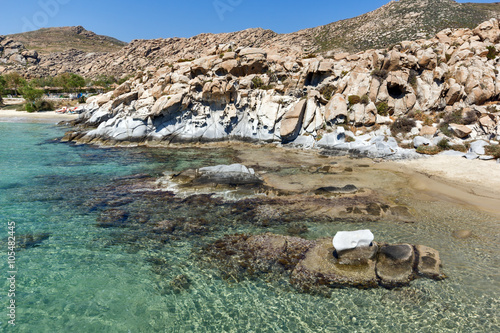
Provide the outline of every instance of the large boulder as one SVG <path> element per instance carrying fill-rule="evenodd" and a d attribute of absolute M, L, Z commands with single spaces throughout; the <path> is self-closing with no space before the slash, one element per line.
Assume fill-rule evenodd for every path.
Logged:
<path fill-rule="evenodd" d="M 453 131 L 457 137 L 462 138 L 464 138 L 470 135 L 472 132 L 471 128 L 468 127 L 464 125 L 456 124 L 450 124 L 450 126 Z"/>
<path fill-rule="evenodd" d="M 325 120 L 328 122 L 343 122 L 347 118 L 348 112 L 347 104 L 345 98 L 340 94 L 336 94 L 332 96 L 325 108 Z"/>
<path fill-rule="evenodd" d="M 128 93 L 131 91 L 131 88 L 128 82 L 124 82 L 124 83 L 117 87 L 113 93 L 112 97 L 115 98 L 116 98 L 121 95 Z"/>
<path fill-rule="evenodd" d="M 163 96 L 155 102 L 151 110 L 151 116 L 165 115 L 169 115 L 176 112 L 180 110 L 182 104 L 183 94 L 178 94 L 171 96 Z"/>
<path fill-rule="evenodd" d="M 281 123 L 280 135 L 282 139 L 282 141 L 286 142 L 293 141 L 298 135 L 302 126 L 303 119 L 307 102 L 307 100 L 303 99 L 298 102 L 294 107 L 285 114 Z"/>
<path fill-rule="evenodd" d="M 499 24 L 497 19 L 494 18 L 490 20 L 485 22 L 484 22 L 477 27 L 473 30 L 473 33 L 481 38 L 482 41 L 489 41 L 489 42 L 494 44 L 500 41 L 500 33 Z"/>
<path fill-rule="evenodd" d="M 137 90 L 133 92 L 126 93 L 122 95 L 121 95 L 115 99 L 112 103 L 112 104 L 111 108 L 115 108 L 122 104 L 127 105 L 131 103 L 132 101 L 137 100 L 138 96 Z"/>

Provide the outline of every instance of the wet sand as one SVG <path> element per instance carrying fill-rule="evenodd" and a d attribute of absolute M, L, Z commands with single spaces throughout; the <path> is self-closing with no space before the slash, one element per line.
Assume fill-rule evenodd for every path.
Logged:
<path fill-rule="evenodd" d="M 60 114 L 53 111 L 49 111 L 37 112 L 29 113 L 25 111 L 5 110 L 0 110 L 0 122 L 19 122 L 42 123 L 57 123 L 61 121 L 66 121 L 73 120 L 78 118 L 78 114 Z"/>
<path fill-rule="evenodd" d="M 346 157 L 327 157 L 319 155 L 316 151 L 304 151 L 300 150 L 263 147 L 258 150 L 235 147 L 238 152 L 238 158 L 246 165 L 268 168 L 279 167 L 292 169 L 290 173 L 270 172 L 262 175 L 268 185 L 285 190 L 301 192 L 313 191 L 322 186 L 344 186 L 348 184 L 353 184 L 358 187 L 371 190 L 397 203 L 398 197 L 406 196 L 427 201 L 444 201 L 491 213 L 500 216 L 500 165 L 494 160 L 490 161 L 470 160 L 461 157 L 443 156 L 438 156 L 413 160 L 375 162 L 371 159 L 366 158 L 362 159 Z M 293 168 L 297 169 L 294 173 Z"/>

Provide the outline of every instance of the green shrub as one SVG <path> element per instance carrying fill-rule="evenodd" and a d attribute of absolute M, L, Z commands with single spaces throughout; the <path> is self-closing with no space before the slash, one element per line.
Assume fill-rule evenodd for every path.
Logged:
<path fill-rule="evenodd" d="M 319 91 L 323 96 L 326 100 L 330 100 L 332 96 L 335 92 L 336 91 L 336 87 L 331 85 L 325 85 L 327 86 L 323 86 Z"/>
<path fill-rule="evenodd" d="M 374 69 L 371 73 L 372 76 L 378 79 L 383 80 L 387 78 L 388 72 L 387 70 L 381 69 Z"/>
<path fill-rule="evenodd" d="M 359 103 L 361 102 L 361 98 L 359 96 L 355 95 L 349 95 L 348 97 L 348 101 L 350 105 L 360 104 Z"/>
<path fill-rule="evenodd" d="M 461 124 L 462 122 L 462 109 L 459 109 L 445 114 L 443 118 L 443 121 L 448 124 Z"/>
<path fill-rule="evenodd" d="M 485 151 L 487 155 L 490 155 L 495 157 L 496 158 L 500 158 L 500 145 L 496 144 L 498 145 L 493 145 L 485 146 Z"/>
<path fill-rule="evenodd" d="M 258 89 L 264 86 L 264 84 L 262 80 L 259 76 L 255 76 L 252 80 L 252 82 L 254 89 Z"/>
<path fill-rule="evenodd" d="M 376 105 L 377 109 L 377 113 L 382 116 L 386 116 L 389 115 L 389 108 L 387 103 L 385 102 L 378 102 Z"/>
<path fill-rule="evenodd" d="M 370 99 L 368 95 L 364 94 L 366 95 L 361 96 L 360 101 L 361 104 L 368 105 L 370 103 Z"/>
<path fill-rule="evenodd" d="M 349 142 L 355 142 L 355 138 L 354 138 L 351 136 L 346 136 L 345 138 L 345 142 L 351 143 Z"/>
<path fill-rule="evenodd" d="M 117 81 L 117 84 L 120 85 L 127 81 L 134 76 L 132 75 L 128 75 L 122 78 Z"/>
<path fill-rule="evenodd" d="M 463 153 L 467 152 L 468 148 L 464 145 L 460 144 L 456 144 L 454 145 L 450 145 L 450 149 L 453 150 L 463 152 L 465 152 Z"/>
<path fill-rule="evenodd" d="M 441 152 L 441 151 L 440 147 L 436 146 L 425 146 L 421 145 L 423 146 L 419 146 L 416 150 L 417 153 L 431 155 L 435 155 Z"/>
<path fill-rule="evenodd" d="M 33 103 L 37 101 L 43 96 L 44 92 L 43 90 L 34 88 L 30 85 L 29 84 L 25 84 L 20 90 L 21 94 L 22 94 L 24 99 L 29 103 Z"/>
<path fill-rule="evenodd" d="M 36 100 L 38 101 L 26 103 L 25 106 L 26 111 L 32 113 L 30 112 L 45 111 L 52 111 L 54 110 L 54 106 L 51 102 L 43 100 Z"/>
<path fill-rule="evenodd" d="M 449 143 L 449 140 L 445 138 L 443 138 L 438 142 L 437 147 L 438 147 L 442 150 L 449 150 L 451 147 Z"/>
<path fill-rule="evenodd" d="M 449 125 L 447 122 L 442 122 L 441 124 L 440 122 L 439 128 L 440 132 L 445 135 L 449 137 L 453 137 L 454 134 L 452 130 L 450 130 Z"/>
<path fill-rule="evenodd" d="M 465 117 L 461 120 L 461 123 L 465 125 L 468 125 L 476 122 L 478 119 L 476 112 L 472 110 L 471 110 L 467 112 Z"/>
<path fill-rule="evenodd" d="M 498 54 L 498 53 L 495 47 L 491 45 L 489 46 L 487 46 L 488 53 L 487 53 L 486 57 L 491 60 L 494 60 Z"/>
<path fill-rule="evenodd" d="M 310 53 L 303 57 L 303 59 L 308 59 L 315 58 L 318 56 L 314 53 Z"/>
<path fill-rule="evenodd" d="M 397 135 L 397 134 L 401 133 L 405 134 L 410 132 L 412 128 L 416 126 L 416 122 L 413 119 L 405 117 L 399 117 L 391 126 L 391 131 L 393 135 Z"/>

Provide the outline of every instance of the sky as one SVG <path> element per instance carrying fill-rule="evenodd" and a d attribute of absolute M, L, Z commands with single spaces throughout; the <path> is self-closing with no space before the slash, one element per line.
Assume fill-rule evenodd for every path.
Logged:
<path fill-rule="evenodd" d="M 136 39 L 147 39 L 177 37 L 189 37 L 206 32 L 215 33 L 230 32 L 259 27 L 281 33 L 288 33 L 329 23 L 357 16 L 376 9 L 389 2 L 389 0 L 350 0 L 346 1 L 322 0 L 315 1 L 279 0 L 179 0 L 175 1 L 163 0 L 85 0 L 0 0 L 1 5 L 0 20 L 0 35 L 4 35 L 34 30 L 44 27 L 81 26 L 98 34 L 110 36 L 126 42 Z M 465 0 L 456 2 L 496 2 L 494 1 Z"/>

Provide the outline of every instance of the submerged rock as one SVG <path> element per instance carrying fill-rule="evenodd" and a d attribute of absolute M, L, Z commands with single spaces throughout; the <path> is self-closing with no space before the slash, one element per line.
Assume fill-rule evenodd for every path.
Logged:
<path fill-rule="evenodd" d="M 27 234 L 19 236 L 16 237 L 16 246 L 17 248 L 26 249 L 35 247 L 40 246 L 42 242 L 48 239 L 49 239 L 50 235 L 49 233 L 38 233 L 34 234 Z"/>
<path fill-rule="evenodd" d="M 342 187 L 337 187 L 333 186 L 329 187 L 324 187 L 318 188 L 315 192 L 315 194 L 342 194 L 357 193 L 358 189 L 355 185 L 349 184 Z"/>
<path fill-rule="evenodd" d="M 259 185 L 264 182 L 255 174 L 254 170 L 243 165 L 239 164 L 233 164 L 231 165 L 221 165 L 210 167 L 205 167 L 198 170 L 199 173 L 193 182 L 196 184 L 208 184 L 210 183 L 232 185 Z"/>
<path fill-rule="evenodd" d="M 183 274 L 176 276 L 170 283 L 170 285 L 172 289 L 175 293 L 179 293 L 186 290 L 190 288 L 191 284 L 191 282 L 187 275 Z"/>
<path fill-rule="evenodd" d="M 463 239 L 468 238 L 472 236 L 472 231 L 470 230 L 457 230 L 452 233 L 453 237 L 457 238 L 458 239 Z"/>

